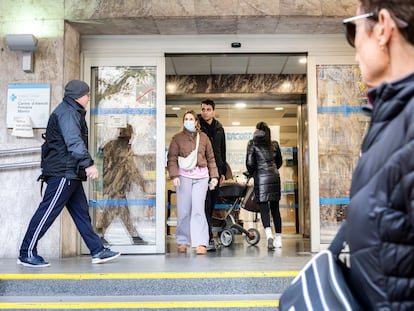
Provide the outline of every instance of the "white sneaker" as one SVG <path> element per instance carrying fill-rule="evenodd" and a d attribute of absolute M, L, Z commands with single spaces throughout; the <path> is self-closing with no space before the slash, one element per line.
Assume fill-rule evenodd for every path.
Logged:
<path fill-rule="evenodd" d="M 275 236 L 274 245 L 275 248 L 282 248 L 282 237 L 280 235 L 276 235 L 278 236 Z"/>

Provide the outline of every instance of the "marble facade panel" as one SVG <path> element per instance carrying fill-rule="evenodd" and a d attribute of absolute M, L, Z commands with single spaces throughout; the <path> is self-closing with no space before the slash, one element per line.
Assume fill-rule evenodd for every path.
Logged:
<path fill-rule="evenodd" d="M 34 1 L 28 0 L 21 1 L 0 1 L 0 8 L 1 16 L 0 18 L 2 21 L 10 19 L 14 19 L 15 22 L 20 23 L 25 20 L 27 21 L 31 16 L 35 16 L 39 18 L 44 18 L 47 20 L 55 19 L 59 20 L 63 20 L 64 16 L 64 10 L 65 0 L 38 0 Z"/>
<path fill-rule="evenodd" d="M 195 12 L 196 16 L 237 16 L 238 12 L 239 0 L 229 0 L 225 1 L 219 0 L 202 0 L 198 1 L 195 1 Z"/>
<path fill-rule="evenodd" d="M 60 76 L 64 80 L 60 82 L 64 85 L 69 81 L 73 79 L 79 79 L 80 75 L 80 42 L 79 44 L 80 35 L 73 27 L 66 23 L 65 26 L 65 39 L 62 45 L 64 45 L 64 57 L 62 57 L 62 66 L 59 68 L 64 68 Z M 77 255 L 79 250 L 78 239 L 78 232 L 74 223 L 71 217 L 65 208 L 61 216 L 61 250 L 58 256 L 64 257 L 68 257 Z"/>
<path fill-rule="evenodd" d="M 359 0 L 339 1 L 333 0 L 320 0 L 320 4 L 323 17 L 324 16 L 328 16 L 326 17 L 332 16 L 337 16 L 340 11 L 342 15 L 346 15 L 351 16 L 355 15 L 355 11 L 358 6 L 360 2 Z"/>
<path fill-rule="evenodd" d="M 238 26 L 237 33 L 254 34 L 262 34 L 275 33 L 278 26 L 279 21 L 279 17 L 269 16 L 262 17 L 250 16 L 242 16 L 238 18 Z"/>
<path fill-rule="evenodd" d="M 142 0 L 135 0 L 123 1 L 111 0 L 103 1 L 95 0 L 83 1 L 81 6 L 79 0 L 65 0 L 65 18 L 70 19 L 76 16 L 77 19 L 81 19 L 122 18 L 126 19 L 129 17 L 150 16 L 151 14 L 152 1 Z"/>
<path fill-rule="evenodd" d="M 39 168 L 28 168 L 24 169 L 0 170 L 0 182 L 2 186 L 0 193 L 0 200 L 2 203 L 0 206 L 0 220 L 2 224 L 0 227 L 0 242 L 2 246 L 0 249 L 0 258 L 17 258 L 21 242 L 25 233 L 30 220 L 41 200 L 40 187 L 40 183 L 36 181 L 40 173 Z M 39 243 L 38 248 L 39 254 L 54 258 L 59 257 L 60 247 L 60 216 Z M 22 161 L 14 156 L 4 160 L 2 158 L 2 162 L 17 163 Z M 39 161 L 39 153 L 32 155 L 34 161 Z"/>
<path fill-rule="evenodd" d="M 283 75 L 261 74 L 254 75 L 213 75 L 205 76 L 201 75 L 179 76 L 166 76 L 166 84 L 175 86 L 174 92 L 166 95 L 209 93 L 296 93 L 306 93 L 306 75 Z"/>
<path fill-rule="evenodd" d="M 239 0 L 238 7 L 238 16 L 275 16 L 279 15 L 280 11 L 280 0 L 275 0 L 271 1 L 265 0 Z"/>
<path fill-rule="evenodd" d="M 196 20 L 196 29 L 199 34 L 232 34 L 237 33 L 237 16 L 213 16 L 211 17 L 198 17 Z"/>
<path fill-rule="evenodd" d="M 152 0 L 151 15 L 155 16 L 164 17 L 188 17 L 196 15 L 195 4 L 197 3 L 192 0 L 172 0 L 168 1 L 162 0 Z"/>
<path fill-rule="evenodd" d="M 358 0 L 347 1 L 319 0 L 298 1 L 278 0 L 175 0 L 171 1 L 155 0 L 149 1 L 139 0 L 119 1 L 111 0 L 105 1 L 91 0 L 83 3 L 79 7 L 79 0 L 65 0 L 65 19 L 74 24 L 81 34 L 160 34 L 165 35 L 178 34 L 263 34 L 338 33 L 342 32 L 341 19 L 352 15 L 356 10 Z M 338 27 L 334 27 L 328 20 L 323 20 L 324 16 L 332 18 Z M 179 21 L 181 21 L 189 27 L 183 27 Z M 197 24 L 196 28 L 192 27 L 192 23 Z"/>
<path fill-rule="evenodd" d="M 288 0 L 280 0 L 280 15 L 285 16 L 298 16 L 302 15 L 307 16 L 321 16 L 321 0 L 294 1 Z"/>
<path fill-rule="evenodd" d="M 176 31 L 190 35 L 197 35 L 197 27 L 195 18 L 191 17 L 174 17 L 170 18 L 166 17 L 167 18 L 159 18 L 157 21 L 157 26 L 160 32 L 166 35 L 174 35 Z"/>

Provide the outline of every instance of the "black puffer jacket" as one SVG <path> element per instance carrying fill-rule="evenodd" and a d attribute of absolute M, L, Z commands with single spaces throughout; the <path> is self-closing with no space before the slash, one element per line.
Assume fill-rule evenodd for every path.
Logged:
<path fill-rule="evenodd" d="M 42 174 L 47 177 L 65 177 L 68 179 L 77 179 L 86 180 L 85 168 L 95 164 L 88 151 L 88 128 L 85 119 L 86 110 L 82 106 L 72 99 L 68 97 L 64 97 L 63 101 L 54 110 L 49 119 L 46 132 L 46 141 L 42 149 Z"/>
<path fill-rule="evenodd" d="M 369 96 L 374 104 L 370 127 L 362 145 L 362 155 L 353 175 L 347 221 L 346 239 L 349 244 L 351 255 L 351 283 L 365 310 L 414 310 L 414 74 L 391 84 L 387 83 L 369 91 Z"/>
<path fill-rule="evenodd" d="M 273 147 L 269 148 L 264 139 L 265 132 L 256 129 L 253 140 L 250 140 L 247 147 L 246 162 L 246 166 L 249 173 L 254 179 L 254 185 L 256 200 L 260 202 L 276 201 L 280 200 L 281 189 L 280 184 L 280 177 L 278 169 L 281 167 L 283 161 L 279 146 L 279 144 L 275 141 L 271 142 Z"/>

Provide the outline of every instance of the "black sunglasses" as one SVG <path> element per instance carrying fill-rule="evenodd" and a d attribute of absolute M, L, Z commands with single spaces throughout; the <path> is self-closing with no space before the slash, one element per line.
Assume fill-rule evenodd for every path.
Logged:
<path fill-rule="evenodd" d="M 345 33 L 346 38 L 349 44 L 353 47 L 355 47 L 356 23 L 355 25 L 355 20 L 366 18 L 371 19 L 375 21 L 378 21 L 378 13 L 374 13 L 370 12 L 372 13 L 367 13 L 348 18 L 343 20 L 343 22 Z M 407 28 L 409 24 L 407 22 L 400 18 L 396 16 L 391 12 L 390 13 L 398 28 L 401 29 Z"/>
<path fill-rule="evenodd" d="M 374 13 L 365 13 L 365 14 L 354 16 L 343 20 L 344 29 L 346 38 L 348 43 L 353 47 L 355 47 L 356 23 L 355 25 L 355 20 L 366 18 L 370 18 L 376 20 L 377 20 L 377 15 Z"/>

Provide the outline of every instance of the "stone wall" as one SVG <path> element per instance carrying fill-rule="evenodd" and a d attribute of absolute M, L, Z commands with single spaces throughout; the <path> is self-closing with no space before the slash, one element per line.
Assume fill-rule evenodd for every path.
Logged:
<path fill-rule="evenodd" d="M 64 56 L 63 47 L 64 26 L 63 15 L 63 7 L 64 1 L 29 1 L 0 1 L 0 66 L 1 70 L 0 83 L 0 149 L 3 150 L 33 147 L 40 147 L 42 141 L 41 134 L 45 129 L 34 129 L 34 138 L 24 138 L 12 136 L 12 130 L 6 127 L 7 88 L 9 84 L 50 84 L 51 92 L 50 96 L 51 110 L 62 99 L 63 71 Z M 36 180 L 40 172 L 39 167 L 0 170 L 0 181 L 2 185 L 0 192 L 0 220 L 2 224 L 0 228 L 0 258 L 17 257 L 19 248 L 30 219 L 41 200 L 40 185 Z M 21 51 L 10 51 L 6 44 L 5 35 L 17 33 L 32 33 L 38 37 L 38 49 L 34 53 L 34 73 L 27 73 L 22 70 Z M 61 252 L 60 237 L 61 224 L 59 217 L 39 244 L 39 252 L 46 257 L 59 257 Z M 40 152 L 34 152 L 18 158 L 14 155 L 0 157 L 0 163 L 12 163 L 40 161 Z"/>
<path fill-rule="evenodd" d="M 44 1 L 40 0 L 35 3 L 31 1 L 0 1 L 0 66 L 2 74 L 0 76 L 0 128 L 0 151 L 5 150 L 27 148 L 39 148 L 42 142 L 41 135 L 46 129 L 34 129 L 34 138 L 24 138 L 12 136 L 12 129 L 6 128 L 7 104 L 7 90 L 9 84 L 50 84 L 50 112 L 60 102 L 63 96 L 63 86 L 68 79 L 79 77 L 79 34 L 69 26 L 65 35 L 63 14 L 64 1 Z M 17 257 L 19 248 L 31 217 L 41 200 L 40 185 L 36 180 L 41 171 L 38 165 L 30 168 L 0 169 L 0 182 L 2 186 L 0 190 L 0 220 L 2 224 L 0 228 L 0 258 Z M 56 221 L 39 244 L 39 253 L 51 259 L 62 256 L 62 247 L 66 249 L 64 256 L 76 253 L 77 249 L 73 244 L 77 240 L 73 230 L 67 220 L 67 215 L 63 214 Z M 7 47 L 5 38 L 6 34 L 17 34 L 19 33 L 33 33 L 38 39 L 38 48 L 34 53 L 34 68 L 33 73 L 27 73 L 22 70 L 21 51 L 12 51 Z M 35 162 L 40 160 L 40 148 L 38 152 L 33 152 L 20 156 L 13 154 L 0 156 L 0 164 Z M 61 239 L 61 230 L 65 232 L 63 243 Z"/>
<path fill-rule="evenodd" d="M 341 19 L 354 15 L 359 0 L 313 0 L 307 1 L 273 0 L 178 0 L 171 1 L 159 0 L 127 0 L 123 1 L 115 0 L 90 0 L 83 2 L 80 7 L 78 0 L 65 0 L 65 17 L 81 34 L 149 34 L 172 35 L 221 34 L 330 34 L 343 33 Z"/>

